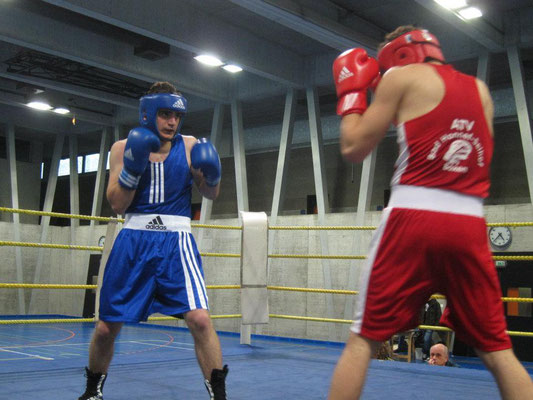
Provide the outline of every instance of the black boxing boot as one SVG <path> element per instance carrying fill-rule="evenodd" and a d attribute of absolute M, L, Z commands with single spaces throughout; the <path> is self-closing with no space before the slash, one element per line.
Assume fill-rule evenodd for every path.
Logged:
<path fill-rule="evenodd" d="M 223 369 L 213 369 L 211 375 L 211 379 L 209 380 L 206 379 L 204 383 L 210 396 L 210 400 L 226 400 L 225 379 L 229 371 L 227 365 L 224 365 Z"/>
<path fill-rule="evenodd" d="M 85 371 L 85 375 L 87 379 L 86 390 L 84 394 L 77 399 L 79 400 L 103 400 L 103 387 L 108 374 L 96 373 L 91 372 L 86 366 Z"/>

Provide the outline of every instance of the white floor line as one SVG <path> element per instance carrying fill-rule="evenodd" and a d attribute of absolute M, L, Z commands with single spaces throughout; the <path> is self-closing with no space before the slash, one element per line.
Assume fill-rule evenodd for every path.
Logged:
<path fill-rule="evenodd" d="M 54 358 L 45 357 L 33 354 L 26 353 L 9 350 L 4 349 L 0 348 L 0 351 L 17 354 L 23 355 L 44 360 L 54 360 Z"/>
<path fill-rule="evenodd" d="M 170 344 L 166 346 L 164 346 L 164 348 L 171 349 L 177 349 L 188 350 L 192 351 L 195 349 L 184 347 L 174 346 Z M 128 341 L 126 342 L 132 343 L 145 345 L 150 346 L 154 346 L 154 344 L 153 343 L 149 343 L 137 341 Z"/>

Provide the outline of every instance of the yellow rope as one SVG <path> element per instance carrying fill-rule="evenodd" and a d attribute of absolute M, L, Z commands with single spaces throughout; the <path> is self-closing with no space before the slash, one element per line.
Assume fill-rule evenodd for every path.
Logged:
<path fill-rule="evenodd" d="M 374 230 L 378 228 L 375 226 L 269 226 L 269 230 Z"/>
<path fill-rule="evenodd" d="M 269 317 L 273 318 L 286 319 L 300 320 L 307 321 L 322 322 L 343 323 L 351 324 L 354 321 L 341 319 L 321 318 L 309 317 L 297 316 L 283 315 L 273 314 L 269 314 Z"/>
<path fill-rule="evenodd" d="M 533 337 L 533 332 L 529 332 L 511 331 L 507 331 L 508 335 L 511 336 L 531 337 Z"/>
<path fill-rule="evenodd" d="M 443 331 L 453 332 L 454 331 L 446 327 L 440 326 L 420 325 L 419 324 L 418 329 L 426 330 Z M 533 337 L 533 332 L 510 331 L 509 331 L 506 331 L 509 336 Z"/>
<path fill-rule="evenodd" d="M 493 256 L 493 259 L 496 260 L 515 261 L 520 261 L 533 260 L 533 256 Z"/>
<path fill-rule="evenodd" d="M 487 227 L 499 227 L 503 226 L 516 227 L 526 227 L 533 226 L 533 222 L 503 222 L 501 223 L 487 223 Z"/>
<path fill-rule="evenodd" d="M 92 285 L 70 284 L 28 284 L 6 283 L 0 283 L 0 288 L 17 288 L 40 289 L 97 289 L 98 285 Z"/>
<path fill-rule="evenodd" d="M 298 254 L 271 254 L 267 256 L 270 258 L 278 258 L 301 259 L 328 259 L 351 260 L 362 260 L 368 258 L 363 255 L 330 255 Z M 493 256 L 494 261 L 495 260 L 520 261 L 533 260 L 533 256 Z"/>
<path fill-rule="evenodd" d="M 36 248 L 44 248 L 57 249 L 72 250 L 103 251 L 103 247 L 99 246 L 90 246 L 72 245 L 58 244 L 36 243 L 9 241 L 0 241 L 0 246 L 12 246 Z M 302 254 L 271 254 L 267 256 L 270 258 L 307 259 L 326 259 L 349 260 L 363 260 L 367 258 L 365 255 L 332 255 Z M 533 256 L 494 256 L 493 259 L 497 260 L 518 261 L 533 260 Z M 242 254 L 234 253 L 200 253 L 201 256 L 206 257 L 215 257 L 240 258 Z"/>
<path fill-rule="evenodd" d="M 32 215 L 48 216 L 52 217 L 76 219 L 91 220 L 105 222 L 115 221 L 120 222 L 124 222 L 124 219 L 111 217 L 103 217 L 84 215 L 50 212 L 31 210 L 0 207 L 0 211 L 12 213 L 16 213 Z M 269 230 L 374 230 L 378 228 L 375 226 L 270 226 Z M 533 226 L 533 222 L 501 222 L 499 223 L 487 223 L 487 227 L 498 227 L 502 226 L 517 227 L 526 227 Z M 191 224 L 192 227 L 216 229 L 242 230 L 242 226 L 213 225 L 203 224 Z"/>
<path fill-rule="evenodd" d="M 99 252 L 103 251 L 103 247 L 97 246 L 66 245 L 62 244 L 31 243 L 26 242 L 4 241 L 0 241 L 0 246 L 15 246 L 19 247 L 42 248 L 58 249 L 71 250 L 78 250 L 99 251 Z M 201 256 L 210 257 L 226 257 L 239 258 L 242 256 L 240 254 L 226 253 L 200 253 Z"/>
<path fill-rule="evenodd" d="M 273 318 L 286 319 L 319 322 L 344 323 L 350 324 L 354 321 L 351 320 L 337 319 L 325 318 L 305 317 L 299 316 L 281 315 L 275 314 L 269 314 L 269 317 Z M 423 325 L 421 325 L 417 328 L 426 330 L 428 329 L 440 331 L 453 331 L 447 327 Z M 508 335 L 512 336 L 533 337 L 533 332 L 507 331 Z"/>
<path fill-rule="evenodd" d="M 501 298 L 502 302 L 510 302 L 527 303 L 533 303 L 533 298 L 526 298 L 508 297 L 503 297 Z"/>
<path fill-rule="evenodd" d="M 85 323 L 97 322 L 95 318 L 66 318 L 62 319 L 26 319 L 4 320 L 0 320 L 0 325 L 25 324 L 36 324 Z M 298 320 L 317 322 L 343 323 L 350 324 L 354 321 L 342 319 L 321 318 L 272 314 L 268 316 L 272 318 Z M 230 314 L 226 315 L 211 315 L 210 319 L 222 319 L 241 318 L 243 314 Z M 439 326 L 420 325 L 418 329 L 429 329 L 439 331 L 452 331 L 448 328 Z M 533 337 L 533 332 L 507 331 L 510 336 Z M 178 318 L 166 316 L 164 317 L 149 317 L 147 321 L 170 321 Z"/>
<path fill-rule="evenodd" d="M 0 325 L 21 324 L 35 324 L 58 323 L 75 323 L 96 322 L 96 318 L 65 318 L 63 319 L 26 319 L 4 320 L 0 320 Z M 242 318 L 242 314 L 230 314 L 228 315 L 211 315 L 210 319 L 216 319 Z M 147 321 L 168 321 L 178 319 L 174 317 L 167 316 L 163 317 L 149 317 Z"/>
<path fill-rule="evenodd" d="M 14 213 L 55 217 L 62 218 L 78 219 L 99 221 L 104 222 L 108 222 L 115 221 L 123 223 L 125 220 L 121 218 L 107 217 L 103 217 L 84 215 L 69 214 L 65 213 L 49 212 L 30 210 L 1 207 L 0 206 L 0 211 Z M 242 227 L 238 226 L 215 225 L 201 224 L 196 224 L 192 223 L 191 227 L 219 229 L 242 230 Z"/>
<path fill-rule="evenodd" d="M 229 253 L 200 253 L 201 256 L 205 257 L 221 257 L 240 258 L 241 256 L 241 254 Z"/>
<path fill-rule="evenodd" d="M 211 320 L 212 319 L 224 319 L 237 318 L 241 318 L 243 314 L 230 314 L 228 315 L 210 315 Z M 149 316 L 148 321 L 165 321 L 176 320 L 177 318 L 169 316 L 165 316 L 163 317 L 150 317 Z"/>
<path fill-rule="evenodd" d="M 290 287 L 274 286 L 267 286 L 267 290 L 290 291 L 320 293 L 343 294 L 348 295 L 355 295 L 359 293 L 358 291 L 342 290 L 329 289 L 307 288 Z"/>
<path fill-rule="evenodd" d="M 5 320 L 0 320 L 0 325 L 19 324 L 34 324 L 57 323 L 74 323 L 91 322 L 95 322 L 95 318 L 67 318 L 63 319 L 27 319 Z"/>
<path fill-rule="evenodd" d="M 447 331 L 451 332 L 452 330 L 446 327 L 440 326 L 421 325 L 420 326 L 419 324 L 418 329 L 427 330 L 443 331 Z"/>
<path fill-rule="evenodd" d="M 48 289 L 97 289 L 97 285 L 65 284 L 36 284 L 14 283 L 0 283 L 0 288 L 9 288 Z M 357 295 L 359 291 L 329 289 L 313 288 L 287 287 L 278 286 L 267 286 L 267 290 L 282 291 L 288 291 L 314 293 L 338 294 L 349 295 Z M 533 303 L 533 298 L 507 297 L 503 297 L 500 299 L 504 302 Z M 241 285 L 207 285 L 206 288 L 215 290 L 234 289 L 240 289 Z M 446 297 L 442 295 L 434 295 L 430 298 L 441 299 L 445 299 Z"/>
<path fill-rule="evenodd" d="M 30 284 L 8 283 L 0 283 L 0 288 L 17 288 L 40 289 L 97 289 L 97 285 L 66 284 Z M 240 289 L 240 285 L 207 285 L 206 288 L 209 289 Z"/>
<path fill-rule="evenodd" d="M 1 207 L 0 206 L 0 211 L 14 213 L 26 214 L 30 215 L 51 216 L 49 217 L 68 218 L 75 219 L 92 220 L 106 222 L 115 221 L 120 222 L 124 222 L 124 219 L 115 218 L 107 217 L 101 217 L 84 215 L 80 215 L 63 213 L 49 212 L 30 210 Z"/>
<path fill-rule="evenodd" d="M 97 246 L 89 246 L 71 245 L 57 244 L 35 243 L 22 242 L 10 241 L 0 241 L 0 246 L 16 246 L 20 247 L 43 248 L 59 249 L 72 250 L 80 250 L 99 251 L 103 251 L 103 247 Z"/>
<path fill-rule="evenodd" d="M 269 226 L 269 230 L 374 230 L 378 228 L 375 226 Z M 533 226 L 533 222 L 502 222 L 500 223 L 486 223 L 487 227 L 498 227 L 502 226 L 515 227 L 528 227 Z"/>
<path fill-rule="evenodd" d="M 203 228 L 216 229 L 235 230 L 242 230 L 242 227 L 240 226 L 219 225 L 215 225 L 201 224 L 191 223 L 191 227 L 196 228 Z"/>
<path fill-rule="evenodd" d="M 352 256 L 348 255 L 315 255 L 307 254 L 309 255 L 299 254 L 271 254 L 267 256 L 270 258 L 281 258 L 304 259 L 342 259 L 340 260 L 366 259 L 366 256 L 360 255 L 356 255 Z"/>

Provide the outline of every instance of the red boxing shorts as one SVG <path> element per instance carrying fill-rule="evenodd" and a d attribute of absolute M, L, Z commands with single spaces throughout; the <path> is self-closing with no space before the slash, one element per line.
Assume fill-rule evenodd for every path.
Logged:
<path fill-rule="evenodd" d="M 389 207 L 384 210 L 383 219 L 373 237 L 366 264 L 361 272 L 359 296 L 352 331 L 371 340 L 385 341 L 395 333 L 418 327 L 421 309 L 432 294 L 441 293 L 447 297 L 447 305 L 440 324 L 451 328 L 464 343 L 485 352 L 503 350 L 513 347 L 507 334 L 499 281 L 488 244 L 485 220 L 482 216 L 482 203 L 480 199 L 445 190 L 408 186 L 398 186 L 393 189 Z"/>

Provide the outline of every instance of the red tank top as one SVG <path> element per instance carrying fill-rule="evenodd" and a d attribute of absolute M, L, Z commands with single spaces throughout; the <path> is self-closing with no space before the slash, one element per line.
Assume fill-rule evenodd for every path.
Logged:
<path fill-rule="evenodd" d="M 488 196 L 490 184 L 489 168 L 493 152 L 493 141 L 485 117 L 475 78 L 458 72 L 449 65 L 436 65 L 430 64 L 445 82 L 445 95 L 438 106 L 426 114 L 398 125 L 397 139 L 400 149 L 391 185 L 412 185 L 444 189 L 484 198 Z"/>

